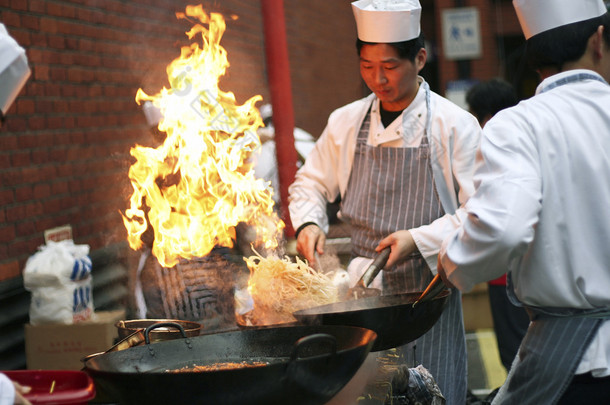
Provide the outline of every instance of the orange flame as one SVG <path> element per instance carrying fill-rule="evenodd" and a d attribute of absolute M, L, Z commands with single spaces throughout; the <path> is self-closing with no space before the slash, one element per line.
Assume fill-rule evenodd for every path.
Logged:
<path fill-rule="evenodd" d="M 167 135 L 163 144 L 157 148 L 134 146 L 130 153 L 136 160 L 129 170 L 129 177 L 134 190 L 123 218 L 131 248 L 138 249 L 142 246 L 141 237 L 150 223 L 154 232 L 152 252 L 162 266 L 171 267 L 178 263 L 180 257 L 187 259 L 206 256 L 215 245 L 232 247 L 235 234 L 234 228 L 240 221 L 255 226 L 258 238 L 268 250 L 277 247 L 284 224 L 273 210 L 273 192 L 268 182 L 256 178 L 247 160 L 260 145 L 256 130 L 264 124 L 254 104 L 263 98 L 258 94 L 241 105 L 236 105 L 234 93 L 219 90 L 218 81 L 229 66 L 225 49 L 219 44 L 226 27 L 224 19 L 220 14 L 212 13 L 208 16 L 200 6 L 187 6 L 186 13 L 175 13 L 178 18 L 196 17 L 200 22 L 185 34 L 191 39 L 201 33 L 202 48 L 196 42 L 181 49 L 181 55 L 166 68 L 171 89 L 164 88 L 156 95 L 150 96 L 139 89 L 136 96 L 136 102 L 149 100 L 162 111 L 163 118 L 157 127 Z"/>

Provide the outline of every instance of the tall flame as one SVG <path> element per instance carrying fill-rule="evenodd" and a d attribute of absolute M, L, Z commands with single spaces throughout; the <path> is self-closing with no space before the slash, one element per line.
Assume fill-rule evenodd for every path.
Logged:
<path fill-rule="evenodd" d="M 163 88 L 158 94 L 151 96 L 139 89 L 136 96 L 137 103 L 148 100 L 161 110 L 163 117 L 158 128 L 167 135 L 163 144 L 156 149 L 137 145 L 130 150 L 136 161 L 129 170 L 129 177 L 134 190 L 130 200 L 130 208 L 125 211 L 123 218 L 131 248 L 138 249 L 142 246 L 141 237 L 150 224 L 155 233 L 152 252 L 163 267 L 171 267 L 178 263 L 180 257 L 187 259 L 206 256 L 215 245 L 232 247 L 236 225 L 241 221 L 255 226 L 259 240 L 270 250 L 276 247 L 284 224 L 273 210 L 273 193 L 269 184 L 254 177 L 254 173 L 248 163 L 248 157 L 261 145 L 256 130 L 264 124 L 254 104 L 263 98 L 257 95 L 238 106 L 233 93 L 220 90 L 217 83 L 229 65 L 225 49 L 219 44 L 226 27 L 224 19 L 220 14 L 212 13 L 208 16 L 200 6 L 186 6 L 186 13 L 175 13 L 178 18 L 195 17 L 201 22 L 194 25 L 187 35 L 191 40 L 200 34 L 202 39 L 202 48 L 196 43 L 181 48 L 181 55 L 166 68 L 171 89 Z"/>

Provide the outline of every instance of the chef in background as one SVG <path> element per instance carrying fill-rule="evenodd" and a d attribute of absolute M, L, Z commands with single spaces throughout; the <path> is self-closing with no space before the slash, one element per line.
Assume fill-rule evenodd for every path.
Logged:
<path fill-rule="evenodd" d="M 405 256 L 399 258 L 393 251 L 386 267 L 371 284 L 387 294 L 422 291 L 436 273 L 437 254 L 444 236 L 455 227 L 453 213 L 474 191 L 472 176 L 481 130 L 476 118 L 466 111 L 430 90 L 428 83 L 419 74 L 428 59 L 420 26 L 421 6 L 417 0 L 360 0 L 352 3 L 358 34 L 357 47 L 362 78 L 372 92 L 369 96 L 335 110 L 330 116 L 326 127 L 290 188 L 290 216 L 297 233 L 297 249 L 311 263 L 315 262 L 314 252 L 323 254 L 328 226 L 326 203 L 341 197 L 341 218 L 351 225 L 352 260 L 347 268 L 353 285 L 371 263 L 380 240 L 398 230 L 404 230 Z M 455 289 L 440 319 L 431 330 L 415 342 L 399 349 L 400 363 L 412 367 L 421 364 L 433 375 L 449 405 L 463 405 L 466 400 L 466 351 L 460 292 Z"/>
<path fill-rule="evenodd" d="M 0 22 L 0 128 L 6 119 L 6 115 L 15 99 L 25 84 L 31 73 L 26 56 L 25 51 L 9 34 L 5 26 Z M 5 405 L 22 404 L 29 405 L 30 403 L 23 395 L 29 393 L 31 388 L 10 380 L 6 375 L 0 372 L 0 405 Z"/>
<path fill-rule="evenodd" d="M 259 109 L 260 114 L 265 126 L 258 129 L 257 133 L 260 139 L 261 145 L 260 149 L 253 153 L 252 160 L 254 167 L 254 173 L 256 177 L 269 182 L 274 191 L 274 201 L 279 205 L 279 183 L 278 168 L 276 156 L 275 133 L 273 122 L 273 112 L 271 104 L 264 104 Z M 313 148 L 315 144 L 315 140 L 311 134 L 301 128 L 295 127 L 293 133 L 298 159 L 297 166 L 301 167 L 306 158 Z"/>
<path fill-rule="evenodd" d="M 476 191 L 463 208 L 465 216 L 461 227 L 442 243 L 438 269 L 445 282 L 467 292 L 477 283 L 498 277 L 508 268 L 509 295 L 527 309 L 532 320 L 506 380 L 492 404 L 608 404 L 610 400 L 610 218 L 608 211 L 610 198 L 610 15 L 602 0 L 514 0 L 513 4 L 527 41 L 527 59 L 530 66 L 539 72 L 543 80 L 537 88 L 535 96 L 495 115 L 485 126 L 475 177 Z"/>

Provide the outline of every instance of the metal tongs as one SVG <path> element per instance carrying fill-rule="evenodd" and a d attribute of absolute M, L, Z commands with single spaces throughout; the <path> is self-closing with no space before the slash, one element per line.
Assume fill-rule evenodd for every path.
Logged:
<path fill-rule="evenodd" d="M 418 298 L 412 305 L 414 308 L 417 304 L 429 301 L 433 299 L 445 289 L 446 287 L 439 274 L 437 274 L 432 280 L 423 292 Z"/>
<path fill-rule="evenodd" d="M 387 261 L 391 252 L 391 247 L 387 247 L 377 254 L 377 255 L 373 261 L 354 286 L 348 290 L 345 296 L 346 300 L 354 298 L 356 299 L 381 295 L 381 290 L 374 288 L 367 288 L 370 284 L 383 268 Z"/>

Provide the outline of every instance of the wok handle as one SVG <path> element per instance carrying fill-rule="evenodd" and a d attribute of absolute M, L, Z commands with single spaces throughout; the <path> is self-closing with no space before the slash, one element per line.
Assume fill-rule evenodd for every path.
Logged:
<path fill-rule="evenodd" d="M 382 251 L 378 253 L 374 260 L 368 268 L 363 274 L 357 285 L 362 285 L 367 288 L 385 265 L 390 255 L 391 251 L 391 247 L 385 247 Z"/>
<path fill-rule="evenodd" d="M 150 325 L 146 328 L 144 332 L 145 340 L 146 345 L 150 344 L 150 332 L 155 329 L 161 327 L 173 327 L 179 329 L 180 332 L 183 338 L 187 338 L 186 332 L 185 332 L 184 328 L 180 324 L 173 322 L 161 322 Z"/>
<path fill-rule="evenodd" d="M 328 342 L 332 349 L 330 353 L 333 357 L 337 351 L 337 343 L 336 339 L 333 335 L 322 333 L 316 333 L 300 338 L 295 344 L 291 356 L 290 362 L 295 361 L 299 356 L 299 351 L 304 347 L 309 344 L 313 344 L 319 342 Z"/>
<path fill-rule="evenodd" d="M 443 291 L 446 287 L 439 274 L 437 274 L 429 284 L 425 290 L 413 304 L 412 306 L 415 307 L 417 304 L 432 300 L 434 298 Z"/>

